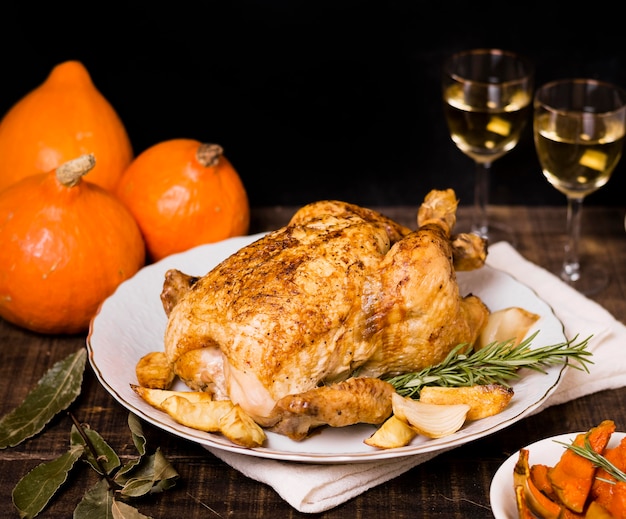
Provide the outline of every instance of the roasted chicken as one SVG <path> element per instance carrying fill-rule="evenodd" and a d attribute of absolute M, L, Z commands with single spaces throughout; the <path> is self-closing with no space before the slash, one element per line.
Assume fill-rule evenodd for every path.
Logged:
<path fill-rule="evenodd" d="M 455 270 L 470 270 L 484 265 L 487 245 L 478 236 L 451 234 L 456 221 L 457 200 L 452 190 L 429 192 L 418 212 L 417 229 L 413 231 L 370 209 L 338 201 L 317 201 L 298 210 L 287 226 L 270 233 L 232 255 L 201 278 L 192 277 L 173 269 L 167 272 L 161 297 L 168 319 L 165 337 L 165 352 L 174 372 L 192 389 L 209 391 L 218 399 L 229 399 L 241 406 L 259 425 L 297 439 L 305 438 L 318 425 L 343 426 L 361 422 L 381 424 L 391 413 L 392 386 L 381 380 L 382 376 L 417 370 L 440 361 L 459 343 L 474 344 L 490 312 L 477 296 L 459 293 Z"/>

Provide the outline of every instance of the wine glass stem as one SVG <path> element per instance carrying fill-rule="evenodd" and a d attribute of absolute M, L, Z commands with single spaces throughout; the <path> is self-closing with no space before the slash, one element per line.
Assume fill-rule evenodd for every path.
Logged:
<path fill-rule="evenodd" d="M 489 192 L 489 178 L 491 166 L 491 162 L 476 162 L 474 202 L 474 212 L 472 228 L 472 232 L 477 234 L 485 238 L 488 236 L 488 216 L 487 211 Z"/>
<path fill-rule="evenodd" d="M 568 282 L 576 282 L 580 277 L 580 273 L 579 252 L 578 254 L 581 226 L 581 218 L 583 203 L 583 197 L 568 197 L 567 202 L 567 221 L 566 225 L 567 239 L 564 251 L 565 252 L 561 276 L 562 279 Z"/>

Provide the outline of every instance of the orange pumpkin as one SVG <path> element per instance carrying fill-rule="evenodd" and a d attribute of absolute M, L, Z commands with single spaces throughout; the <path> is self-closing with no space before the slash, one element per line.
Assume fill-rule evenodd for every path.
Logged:
<path fill-rule="evenodd" d="M 28 175 L 47 172 L 70 160 L 83 154 L 94 154 L 98 159 L 98 163 L 90 174 L 89 181 L 113 191 L 123 172 L 133 158 L 131 142 L 120 118 L 106 98 L 96 89 L 86 68 L 79 61 L 67 61 L 56 66 L 43 83 L 14 104 L 4 116 L 0 124 L 0 191 Z"/>
<path fill-rule="evenodd" d="M 152 146 L 136 157 L 125 172 L 118 185 L 117 194 L 130 210 L 138 223 L 145 240 L 149 259 L 155 261 L 174 253 L 180 252 L 201 244 L 210 243 L 247 233 L 249 228 L 250 212 L 247 194 L 239 175 L 223 153 L 222 147 L 216 144 L 207 144 L 191 139 L 172 139 Z"/>
<path fill-rule="evenodd" d="M 95 161 L 93 155 L 85 155 L 64 164 L 52 172 L 26 177 L 0 193 L 0 317 L 17 325 L 33 331 L 50 334 L 71 334 L 86 331 L 99 306 L 115 289 L 120 283 L 133 275 L 144 265 L 145 247 L 140 231 L 133 217 L 120 201 L 110 192 L 81 178 L 94 167 Z"/>

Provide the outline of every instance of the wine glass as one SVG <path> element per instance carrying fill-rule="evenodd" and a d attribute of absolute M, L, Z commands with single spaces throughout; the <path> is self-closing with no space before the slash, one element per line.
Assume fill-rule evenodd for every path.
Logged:
<path fill-rule="evenodd" d="M 505 240 L 515 245 L 515 238 L 511 229 L 489 222 L 487 209 L 488 205 L 490 172 L 492 163 L 513 149 L 517 144 L 531 113 L 534 67 L 527 59 L 515 53 L 498 49 L 473 49 L 454 54 L 444 62 L 442 83 L 445 115 L 452 140 L 458 148 L 475 162 L 474 213 L 470 231 L 484 237 L 490 242 Z"/>
<path fill-rule="evenodd" d="M 548 182 L 567 197 L 567 236 L 564 259 L 560 275 L 563 280 L 584 294 L 595 294 L 608 284 L 608 273 L 595 263 L 582 269 L 579 257 L 579 244 L 581 232 L 581 217 L 584 198 L 607 183 L 622 154 L 626 122 L 626 91 L 615 85 L 592 79 L 564 79 L 548 83 L 537 90 L 534 101 L 533 131 L 536 150 L 543 173 Z"/>

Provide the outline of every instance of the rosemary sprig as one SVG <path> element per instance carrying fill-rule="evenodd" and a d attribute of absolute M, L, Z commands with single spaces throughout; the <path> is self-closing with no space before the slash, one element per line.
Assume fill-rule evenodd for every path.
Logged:
<path fill-rule="evenodd" d="M 589 441 L 588 437 L 585 437 L 585 442 L 584 447 L 555 440 L 555 442 L 565 446 L 576 454 L 592 462 L 595 466 L 603 469 L 617 481 L 626 482 L 626 474 L 613 464 L 606 458 L 602 455 L 594 451 Z M 603 478 L 599 478 L 608 482 L 613 483 L 615 482 Z"/>
<path fill-rule="evenodd" d="M 519 378 L 518 369 L 526 368 L 545 373 L 545 367 L 553 365 L 568 364 L 577 369 L 588 371 L 587 364 L 593 364 L 589 357 L 593 354 L 586 349 L 590 337 L 576 344 L 577 336 L 570 340 L 562 343 L 531 349 L 530 346 L 538 331 L 516 346 L 513 341 L 499 343 L 494 342 L 474 352 L 461 353 L 467 348 L 467 344 L 460 344 L 454 348 L 442 362 L 419 371 L 403 374 L 386 379 L 400 395 L 418 399 L 422 387 L 430 385 L 454 387 L 496 383 L 508 386 L 508 381 Z M 579 364 L 571 364 L 572 359 Z"/>

